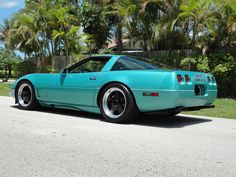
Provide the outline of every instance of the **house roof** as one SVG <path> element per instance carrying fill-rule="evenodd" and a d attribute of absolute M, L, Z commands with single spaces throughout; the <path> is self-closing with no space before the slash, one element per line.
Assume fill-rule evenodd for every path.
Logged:
<path fill-rule="evenodd" d="M 112 39 L 108 44 L 107 48 L 109 49 L 113 49 L 117 47 L 118 45 L 116 40 Z M 128 39 L 123 39 L 122 42 L 123 45 L 129 43 L 130 40 Z"/>

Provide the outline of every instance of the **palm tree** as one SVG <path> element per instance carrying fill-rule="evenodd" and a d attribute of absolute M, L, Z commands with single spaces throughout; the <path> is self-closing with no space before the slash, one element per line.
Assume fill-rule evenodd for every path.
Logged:
<path fill-rule="evenodd" d="M 39 40 L 39 32 L 37 27 L 35 27 L 35 22 L 33 17 L 26 14 L 18 13 L 12 19 L 14 22 L 11 27 L 8 31 L 7 34 L 6 43 L 7 47 L 11 48 L 12 49 L 17 49 L 23 52 L 24 52 L 30 56 L 34 53 L 37 55 L 37 51 L 41 48 Z"/>
<path fill-rule="evenodd" d="M 226 0 L 221 3 L 219 1 L 217 4 L 219 8 L 222 21 L 225 21 L 227 25 L 226 26 L 227 30 L 229 34 L 230 35 L 234 35 L 235 37 L 236 29 L 236 6 L 235 1 L 231 0 Z"/>
<path fill-rule="evenodd" d="M 7 32 L 10 28 L 10 22 L 7 18 L 5 21 L 4 19 L 4 24 L 2 25 L 0 25 L 0 43 L 1 41 L 4 45 L 5 43 L 5 41 L 7 36 Z"/>
<path fill-rule="evenodd" d="M 74 41 L 76 41 L 80 38 L 78 34 L 79 28 L 79 26 L 71 25 L 71 22 L 77 19 L 74 19 L 74 17 L 67 14 L 67 10 L 65 8 L 61 7 L 60 9 L 54 9 L 50 10 L 51 15 L 55 18 L 57 22 L 55 25 L 55 29 L 53 29 L 51 36 L 54 42 L 61 44 L 54 47 L 59 47 L 60 52 L 61 50 L 61 46 L 62 44 L 65 52 L 66 57 L 67 56 L 72 52 L 76 45 L 75 45 Z"/>
<path fill-rule="evenodd" d="M 132 9 L 136 7 L 135 1 L 133 0 L 115 0 L 114 2 L 109 5 L 112 5 L 113 7 L 113 14 L 117 15 L 116 16 L 116 19 L 113 24 L 115 28 L 115 35 L 117 43 L 117 48 L 120 53 L 123 49 L 123 42 L 122 44 L 123 36 L 123 28 L 128 26 L 129 24 L 129 18 L 130 14 L 132 11 Z"/>
<path fill-rule="evenodd" d="M 185 30 L 187 34 L 191 39 L 191 43 L 192 48 L 195 48 L 197 43 L 197 38 L 198 38 L 203 35 L 205 35 L 208 30 L 208 24 L 215 20 L 212 18 L 214 18 L 213 11 L 212 12 L 211 7 L 213 7 L 212 1 L 210 0 L 201 0 L 197 1 L 193 0 L 183 0 L 183 1 L 180 6 L 181 13 L 178 16 L 178 20 L 185 26 Z"/>
<path fill-rule="evenodd" d="M 101 49 L 105 48 L 107 45 L 109 40 L 110 40 L 112 28 L 114 23 L 115 20 L 116 22 L 116 13 L 115 15 L 113 6 L 109 5 L 107 1 L 96 1 L 86 0 L 88 1 L 83 1 L 81 17 L 82 21 L 83 31 L 86 35 L 86 39 L 85 41 L 89 50 L 90 53 L 96 53 Z"/>
<path fill-rule="evenodd" d="M 170 19 L 165 18 L 167 17 L 166 5 L 164 1 L 154 0 L 142 0 L 144 1 L 140 1 L 136 2 L 136 6 L 132 10 L 129 17 L 129 30 L 130 36 L 133 40 L 135 42 L 139 42 L 143 43 L 144 50 L 154 50 L 158 48 L 158 42 L 169 32 L 167 23 Z"/>
<path fill-rule="evenodd" d="M 77 52 L 79 48 L 79 37 L 78 33 L 79 25 L 78 15 L 75 9 L 71 9 L 72 7 L 71 2 L 63 1 L 40 0 L 38 1 L 27 1 L 25 8 L 14 15 L 10 21 L 9 27 L 5 26 L 6 30 L 1 29 L 1 38 L 5 38 L 4 39 L 6 46 L 12 49 L 17 49 L 25 53 L 29 57 L 40 57 L 56 55 L 68 55 L 73 52 Z M 77 2 L 78 1 L 73 1 L 73 4 Z M 61 7 L 63 3 L 64 7 Z"/>

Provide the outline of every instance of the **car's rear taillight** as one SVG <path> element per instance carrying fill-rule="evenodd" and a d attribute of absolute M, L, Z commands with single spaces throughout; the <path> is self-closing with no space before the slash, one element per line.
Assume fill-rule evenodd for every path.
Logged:
<path fill-rule="evenodd" d="M 185 80 L 187 84 L 190 80 L 190 77 L 187 75 L 185 75 Z"/>
<path fill-rule="evenodd" d="M 177 80 L 179 84 L 182 82 L 182 77 L 179 73 L 177 76 Z"/>

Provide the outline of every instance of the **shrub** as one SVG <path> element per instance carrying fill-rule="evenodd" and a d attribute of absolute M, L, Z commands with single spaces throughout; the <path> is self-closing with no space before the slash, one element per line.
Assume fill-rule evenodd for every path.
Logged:
<path fill-rule="evenodd" d="M 193 57 L 189 56 L 190 57 L 187 57 L 182 60 L 181 61 L 181 65 L 183 69 L 188 70 L 196 70 L 197 57 Z"/>
<path fill-rule="evenodd" d="M 231 97 L 236 98 L 236 57 L 235 57 L 229 53 L 223 52 L 219 52 L 215 54 L 211 54 L 208 56 L 190 56 L 183 59 L 182 59 L 181 63 L 181 67 L 184 69 L 198 71 L 209 73 L 212 73 L 215 77 L 217 81 L 218 85 L 218 95 L 221 97 Z"/>
<path fill-rule="evenodd" d="M 236 57 L 235 57 L 228 53 L 220 52 L 221 53 L 213 54 L 209 55 L 208 59 L 211 72 L 216 78 L 218 84 L 219 96 L 222 97 L 231 97 L 236 98 Z"/>
<path fill-rule="evenodd" d="M 16 68 L 18 77 L 28 74 L 39 72 L 38 71 L 36 64 L 32 63 L 34 62 L 28 61 L 23 61 L 19 63 Z"/>

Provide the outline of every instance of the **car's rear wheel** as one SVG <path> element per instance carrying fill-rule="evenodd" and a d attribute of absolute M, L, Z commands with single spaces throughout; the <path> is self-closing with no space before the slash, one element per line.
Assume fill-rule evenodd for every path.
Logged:
<path fill-rule="evenodd" d="M 100 110 L 103 116 L 107 121 L 115 123 L 122 123 L 127 122 L 132 120 L 137 116 L 138 112 L 138 110 L 133 97 L 129 90 L 123 85 L 121 84 L 116 83 L 108 85 L 103 91 L 102 91 L 99 102 L 100 108 Z"/>
<path fill-rule="evenodd" d="M 26 110 L 30 110 L 37 109 L 39 106 L 38 100 L 36 98 L 33 85 L 30 82 L 26 81 L 21 81 L 17 87 L 16 94 L 16 96 L 17 102 L 20 108 Z"/>

